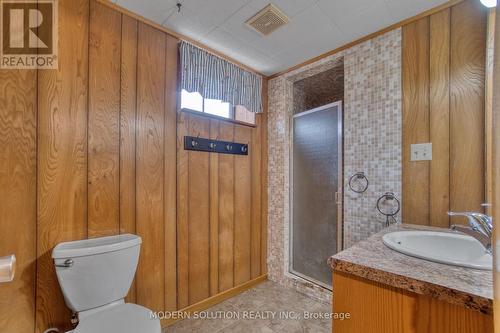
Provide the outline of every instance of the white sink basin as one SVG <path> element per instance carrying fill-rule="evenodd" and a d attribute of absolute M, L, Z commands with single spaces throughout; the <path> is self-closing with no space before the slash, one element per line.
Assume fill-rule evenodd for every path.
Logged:
<path fill-rule="evenodd" d="M 440 263 L 478 269 L 488 270 L 492 270 L 492 256 L 486 252 L 483 246 L 475 239 L 465 234 L 431 231 L 398 231 L 383 235 L 383 241 L 385 245 L 394 250 L 407 255 Z"/>

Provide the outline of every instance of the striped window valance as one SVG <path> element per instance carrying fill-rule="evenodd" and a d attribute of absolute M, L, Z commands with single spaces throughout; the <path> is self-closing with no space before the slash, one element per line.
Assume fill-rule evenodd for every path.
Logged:
<path fill-rule="evenodd" d="M 199 92 L 204 98 L 220 100 L 229 103 L 234 106 L 241 105 L 250 111 L 258 113 L 262 112 L 261 88 L 262 90 L 262 77 L 258 75 L 245 70 L 229 62 L 206 51 L 186 42 L 181 42 L 180 46 L 181 76 L 181 88 L 189 92 Z"/>

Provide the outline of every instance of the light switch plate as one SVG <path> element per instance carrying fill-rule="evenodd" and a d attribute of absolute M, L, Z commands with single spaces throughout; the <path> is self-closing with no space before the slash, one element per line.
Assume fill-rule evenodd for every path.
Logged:
<path fill-rule="evenodd" d="M 421 144 L 412 144 L 411 147 L 411 161 L 419 161 L 432 160 L 432 143 L 423 143 Z"/>

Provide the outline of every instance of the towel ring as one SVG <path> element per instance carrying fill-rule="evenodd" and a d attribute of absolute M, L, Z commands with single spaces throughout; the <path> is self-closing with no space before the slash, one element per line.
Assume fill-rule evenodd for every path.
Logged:
<path fill-rule="evenodd" d="M 397 223 L 397 222 L 394 216 L 399 212 L 401 207 L 400 205 L 400 201 L 398 200 L 393 192 L 387 192 L 378 198 L 376 206 L 377 210 L 383 215 L 386 216 L 386 226 L 389 226 L 392 220 L 393 223 Z M 393 207 L 396 208 L 389 212 L 384 209 L 381 208 L 381 203 L 387 201 L 392 201 L 394 202 Z"/>
<path fill-rule="evenodd" d="M 350 190 L 356 193 L 361 193 L 365 192 L 368 188 L 369 186 L 369 182 L 367 178 L 364 173 L 365 172 L 358 172 L 354 174 L 353 174 L 349 179 L 348 185 Z M 363 187 L 361 188 L 356 188 L 358 189 L 353 188 L 353 181 L 355 180 L 359 181 L 364 180 L 365 183 Z"/>

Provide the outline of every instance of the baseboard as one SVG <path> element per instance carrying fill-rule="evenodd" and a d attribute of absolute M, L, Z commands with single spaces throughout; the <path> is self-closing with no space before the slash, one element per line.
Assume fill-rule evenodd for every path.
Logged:
<path fill-rule="evenodd" d="M 221 302 L 237 295 L 253 287 L 258 284 L 267 280 L 267 274 L 265 274 L 260 276 L 242 284 L 210 297 L 204 300 L 179 310 L 177 312 L 185 314 L 189 314 L 202 311 L 207 309 Z M 183 318 L 170 319 L 162 319 L 161 322 L 162 327 L 166 327 L 171 325 L 176 322 L 183 319 Z"/>

